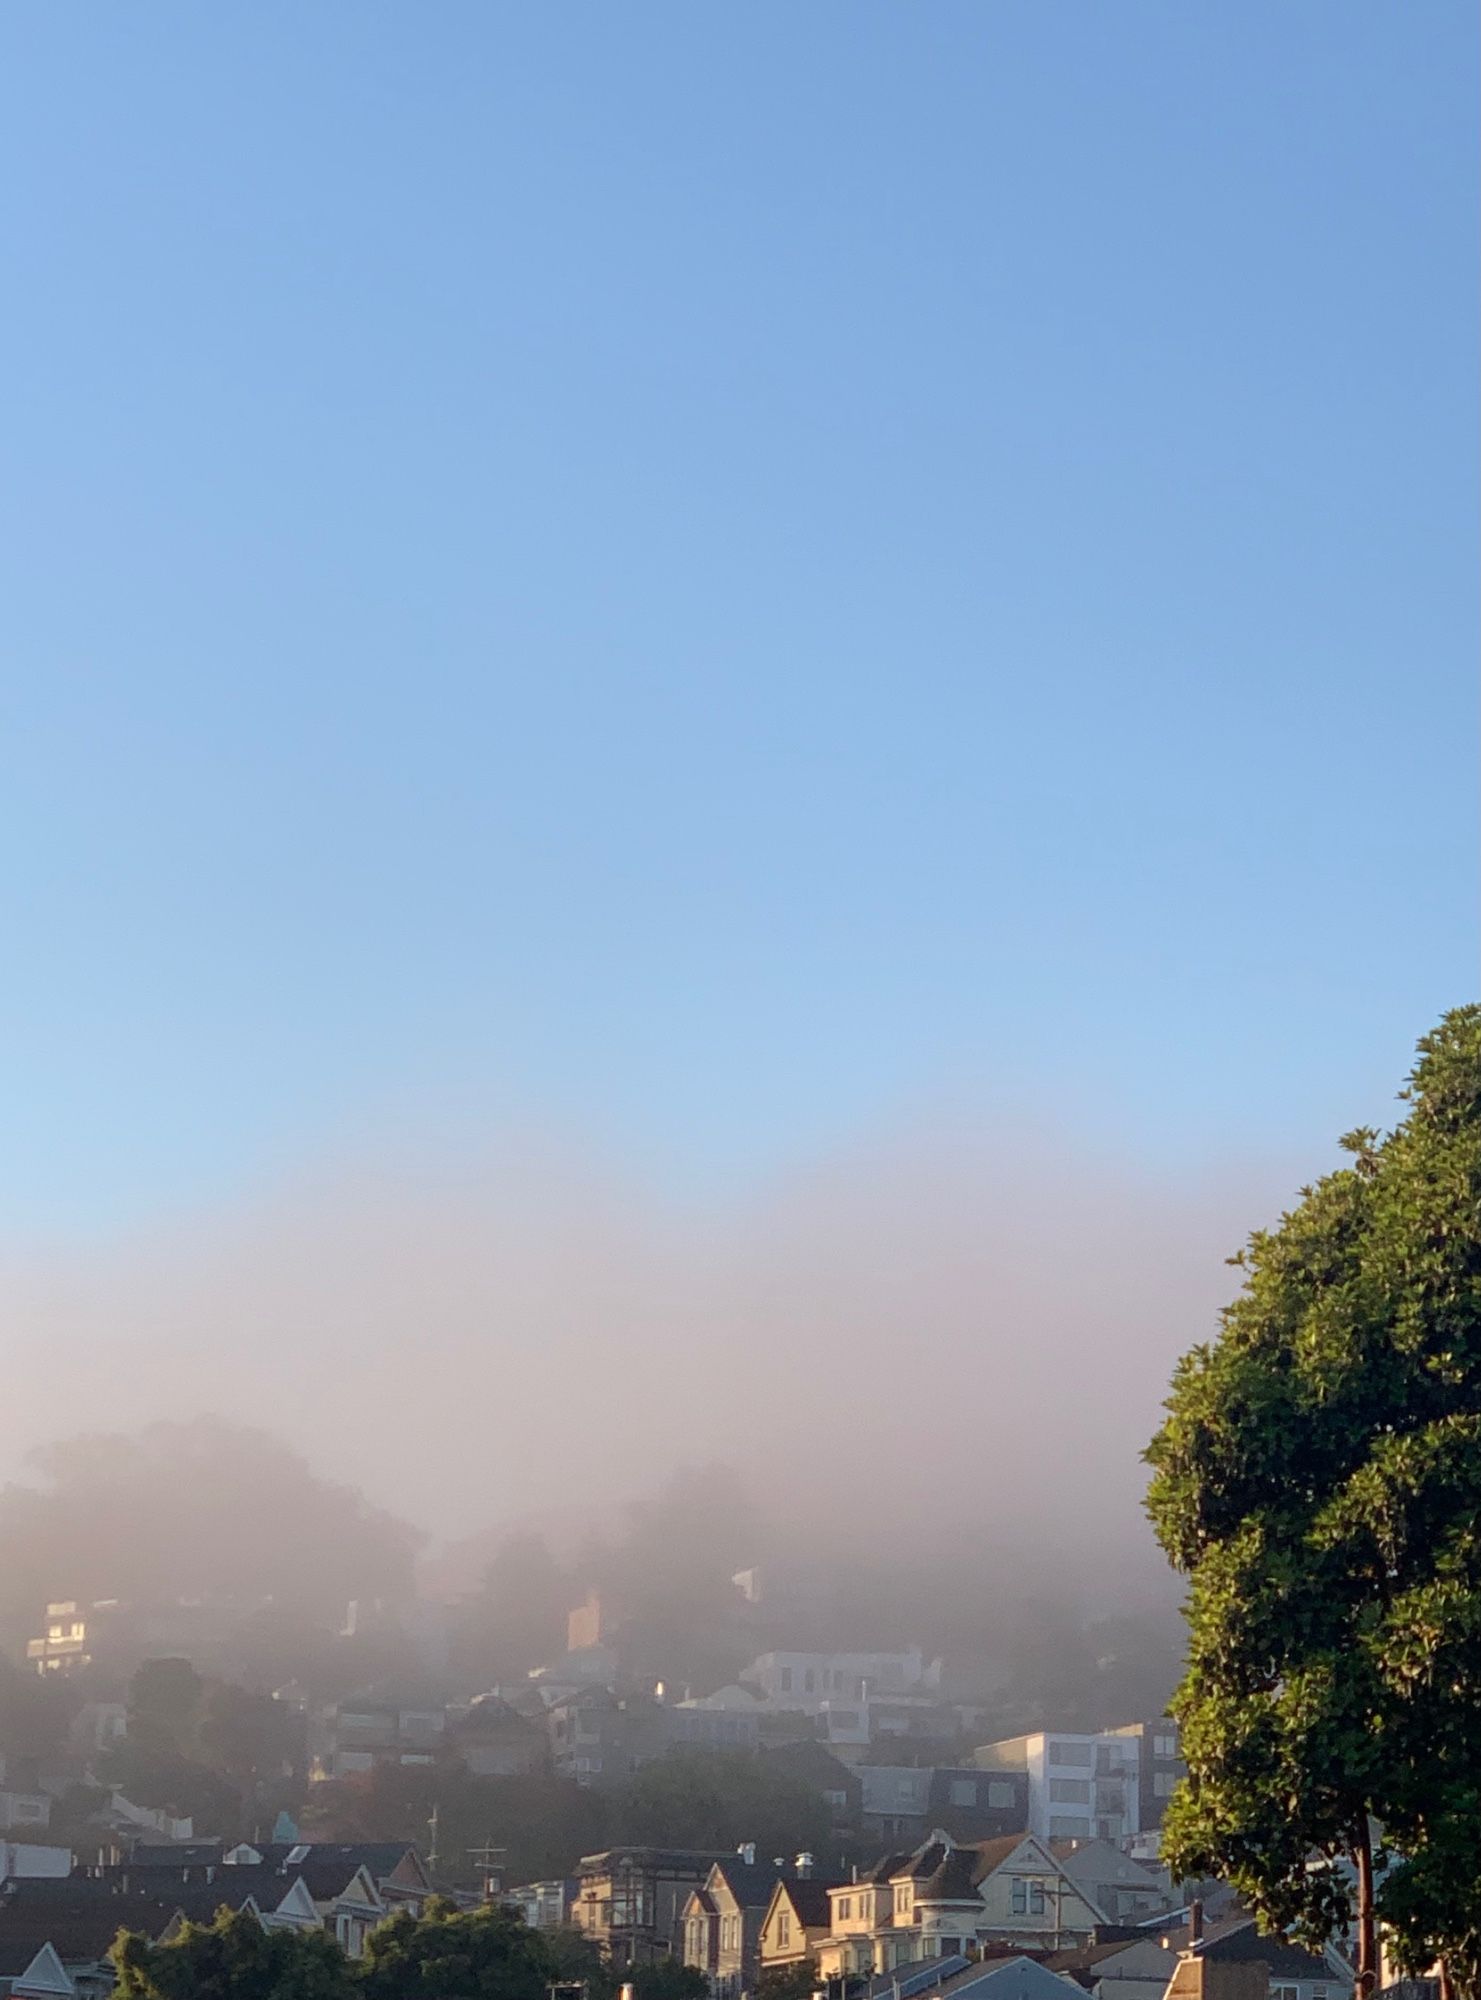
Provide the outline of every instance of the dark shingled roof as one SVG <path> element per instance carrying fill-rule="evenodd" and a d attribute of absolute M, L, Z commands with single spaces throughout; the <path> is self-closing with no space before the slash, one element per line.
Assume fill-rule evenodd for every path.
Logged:
<path fill-rule="evenodd" d="M 364 1865 L 376 1880 L 390 1876 L 407 1855 L 416 1852 L 414 1842 L 395 1842 L 345 1843 L 325 1842 L 289 1843 L 252 1843 L 265 1862 L 278 1866 L 291 1865 L 288 1858 L 302 1846 L 308 1848 L 308 1858 L 315 1862 L 349 1862 L 354 1866 Z"/>
<path fill-rule="evenodd" d="M 928 1903 L 941 1902 L 969 1902 L 977 1900 L 977 1855 L 972 1848 L 958 1847 L 946 1853 L 936 1868 L 917 1888 L 917 1900 Z"/>
<path fill-rule="evenodd" d="M 120 1929 L 138 1930 L 152 1938 L 158 1936 L 175 1913 L 172 1901 L 147 1894 L 128 1893 L 110 1884 L 86 1878 L 13 1878 L 0 1887 L 0 1962 L 9 1964 L 19 1957 L 22 1970 L 47 1941 L 51 1943 L 64 1964 L 94 1963 L 104 1957 Z"/>
<path fill-rule="evenodd" d="M 770 1901 L 776 1882 L 785 1871 L 774 1863 L 748 1863 L 738 1857 L 715 1865 L 741 1909 L 764 1909 Z"/>
<path fill-rule="evenodd" d="M 885 1883 L 904 1870 L 912 1857 L 909 1852 L 895 1852 L 883 1856 L 867 1869 L 860 1872 L 856 1879 L 857 1886 L 877 1885 Z"/>
<path fill-rule="evenodd" d="M 139 1867 L 158 1868 L 168 1867 L 178 1871 L 220 1864 L 225 1850 L 225 1842 L 218 1839 L 199 1842 L 134 1842 L 129 1854 L 130 1863 Z"/>
<path fill-rule="evenodd" d="M 1004 1864 L 1029 1836 L 1026 1831 L 1018 1831 L 973 1844 L 972 1851 L 976 1857 L 973 1880 L 979 1884 Z"/>
<path fill-rule="evenodd" d="M 829 1926 L 830 1921 L 829 1890 L 849 1886 L 839 1881 L 810 1878 L 787 1880 L 785 1885 L 789 1899 L 800 1923 L 807 1929 Z"/>
<path fill-rule="evenodd" d="M 1275 1979 L 1316 1981 L 1331 1980 L 1332 1974 L 1327 1962 L 1283 1937 L 1261 1934 L 1252 1918 L 1192 1948 L 1199 1956 L 1217 1962 L 1265 1962 Z"/>
<path fill-rule="evenodd" d="M 894 1878 L 908 1877 L 916 1881 L 929 1879 L 942 1864 L 951 1850 L 941 1840 L 928 1842 L 913 1852 L 908 1858 L 904 1866 L 894 1871 Z"/>

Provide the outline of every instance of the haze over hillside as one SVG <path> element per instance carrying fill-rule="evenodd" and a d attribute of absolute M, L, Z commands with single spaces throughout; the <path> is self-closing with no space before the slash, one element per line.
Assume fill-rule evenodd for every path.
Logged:
<path fill-rule="evenodd" d="M 0 1327 L 8 1347 L 6 1473 L 18 1475 L 27 1449 L 62 1435 L 215 1411 L 265 1423 L 324 1471 L 417 1523 L 438 1544 L 483 1546 L 491 1528 L 533 1519 L 567 1540 L 606 1522 L 675 1468 L 716 1459 L 737 1468 L 769 1517 L 803 1523 L 812 1546 L 954 1564 L 964 1555 L 996 1576 L 1106 1602 L 1167 1589 L 1140 1512 L 1141 1463 L 1175 1354 L 1210 1332 L 1233 1287 L 1224 1260 L 1313 1167 L 1215 1161 L 1178 1176 L 1018 1118 L 960 1115 L 903 1122 L 759 1187 L 702 1201 L 661 1197 L 637 1175 L 526 1135 L 481 1148 L 397 1150 L 285 1179 L 254 1197 L 104 1242 L 9 1246 Z"/>

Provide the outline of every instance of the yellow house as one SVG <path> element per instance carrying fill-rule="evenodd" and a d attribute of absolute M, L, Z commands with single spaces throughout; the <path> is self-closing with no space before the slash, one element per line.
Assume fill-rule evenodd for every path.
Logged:
<path fill-rule="evenodd" d="M 1052 1949 L 1086 1941 L 1096 1926 L 1109 1920 L 1088 1891 L 1070 1878 L 1047 1844 L 1026 1833 L 960 1846 L 939 1830 L 911 1855 L 888 1854 L 854 1881 L 829 1889 L 829 1934 L 817 1942 L 815 1954 L 822 1979 L 889 1973 L 904 1964 L 970 1952 L 986 1942 Z"/>
<path fill-rule="evenodd" d="M 829 1897 L 833 1885 L 817 1879 L 785 1879 L 777 1881 L 760 1928 L 759 1961 L 762 1972 L 816 1958 L 830 1931 Z"/>

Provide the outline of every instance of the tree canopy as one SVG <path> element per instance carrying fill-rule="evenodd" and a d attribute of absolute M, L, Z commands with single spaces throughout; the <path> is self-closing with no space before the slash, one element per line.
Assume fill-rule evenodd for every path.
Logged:
<path fill-rule="evenodd" d="M 1254 1234 L 1239 1259 L 1245 1280 L 1214 1341 L 1194 1348 L 1177 1366 L 1164 1423 L 1150 1446 L 1149 1510 L 1163 1548 L 1189 1579 L 1187 1671 L 1175 1701 L 1190 1775 L 1167 1812 L 1163 1853 L 1179 1873 L 1228 1875 L 1269 1923 L 1325 1937 L 1358 1915 L 1361 1973 L 1374 1973 L 1370 1885 L 1400 1965 L 1422 1971 L 1441 1958 L 1458 1989 L 1474 1995 L 1481 1966 L 1481 1006 L 1453 1011 L 1424 1042 L 1404 1095 L 1408 1114 L 1387 1138 L 1362 1128 L 1343 1139 L 1352 1163 L 1310 1187 L 1275 1229 Z M 1372 1822 L 1380 1823 L 1395 1865 L 1373 1871 Z"/>
<path fill-rule="evenodd" d="M 556 1962 L 541 1933 L 529 1928 L 518 1914 L 497 1904 L 462 1913 L 445 1899 L 433 1898 L 418 1918 L 403 1909 L 372 1931 L 360 1970 L 360 1990 L 368 2000 L 546 2000 L 546 1984 L 556 1976 Z"/>
<path fill-rule="evenodd" d="M 265 1931 L 255 1915 L 222 1910 L 211 1925 L 185 1924 L 176 1940 L 152 1945 L 136 1933 L 122 1933 L 111 1953 L 117 1976 L 114 2000 L 354 2000 L 359 1987 L 352 1966 L 335 1941 L 324 1932 Z"/>

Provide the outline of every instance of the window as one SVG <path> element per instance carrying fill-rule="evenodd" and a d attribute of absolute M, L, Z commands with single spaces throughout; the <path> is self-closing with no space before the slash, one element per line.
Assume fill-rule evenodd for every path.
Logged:
<path fill-rule="evenodd" d="M 1088 1780 L 1066 1779 L 1052 1779 L 1050 1783 L 1050 1803 L 1088 1805 L 1090 1801 L 1090 1785 Z"/>
<path fill-rule="evenodd" d="M 903 1885 L 896 1888 L 894 1894 L 894 1909 L 897 1914 L 904 1914 L 909 1912 L 910 1906 L 910 1889 L 908 1885 Z"/>
<path fill-rule="evenodd" d="M 1045 1884 L 1038 1879 L 1029 1883 L 1029 1914 L 1040 1915 L 1045 1913 L 1046 1903 Z"/>
<path fill-rule="evenodd" d="M 975 1780 L 967 1779 L 957 1779 L 950 1782 L 948 1795 L 952 1806 L 972 1808 L 976 1806 L 978 1798 L 978 1788 Z"/>
<path fill-rule="evenodd" d="M 804 1671 L 803 1686 L 803 1692 L 810 1694 L 815 1691 L 815 1675 L 812 1668 Z"/>
<path fill-rule="evenodd" d="M 1179 1754 L 1177 1736 L 1169 1734 L 1157 1734 L 1153 1740 L 1153 1752 L 1157 1758 L 1175 1759 Z"/>
<path fill-rule="evenodd" d="M 852 1917 L 852 1898 L 844 1897 L 839 1900 L 838 1911 L 840 1919 L 848 1919 Z"/>
<path fill-rule="evenodd" d="M 778 1911 L 777 1934 L 778 1946 L 783 1949 L 790 1945 L 790 1913 L 785 1909 Z"/>
<path fill-rule="evenodd" d="M 1088 1743 L 1076 1743 L 1063 1740 L 1052 1740 L 1048 1747 L 1048 1761 L 1052 1764 L 1088 1769 L 1093 1763 L 1093 1747 Z"/>
<path fill-rule="evenodd" d="M 987 1789 L 987 1804 L 993 1808 L 1011 1808 L 1015 1803 L 1016 1788 L 1012 1783 L 1001 1780 L 990 1780 Z"/>
<path fill-rule="evenodd" d="M 1014 1877 L 1011 1886 L 1012 1894 L 1011 1905 L 1013 1914 L 1018 1915 L 1026 1914 L 1028 1905 L 1028 1883 L 1024 1878 Z"/>
<path fill-rule="evenodd" d="M 1177 1777 L 1175 1773 L 1160 1770 L 1153 1773 L 1153 1796 L 1165 1799 L 1171 1795 L 1177 1782 Z"/>
<path fill-rule="evenodd" d="M 791 1667 L 782 1667 L 779 1671 L 779 1687 L 781 1692 L 788 1693 L 792 1691 L 792 1685 L 793 1679 Z"/>
<path fill-rule="evenodd" d="M 1270 1989 L 1271 2000 L 1300 2000 L 1300 1991 L 1299 1986 L 1292 1984 L 1272 1985 Z"/>

